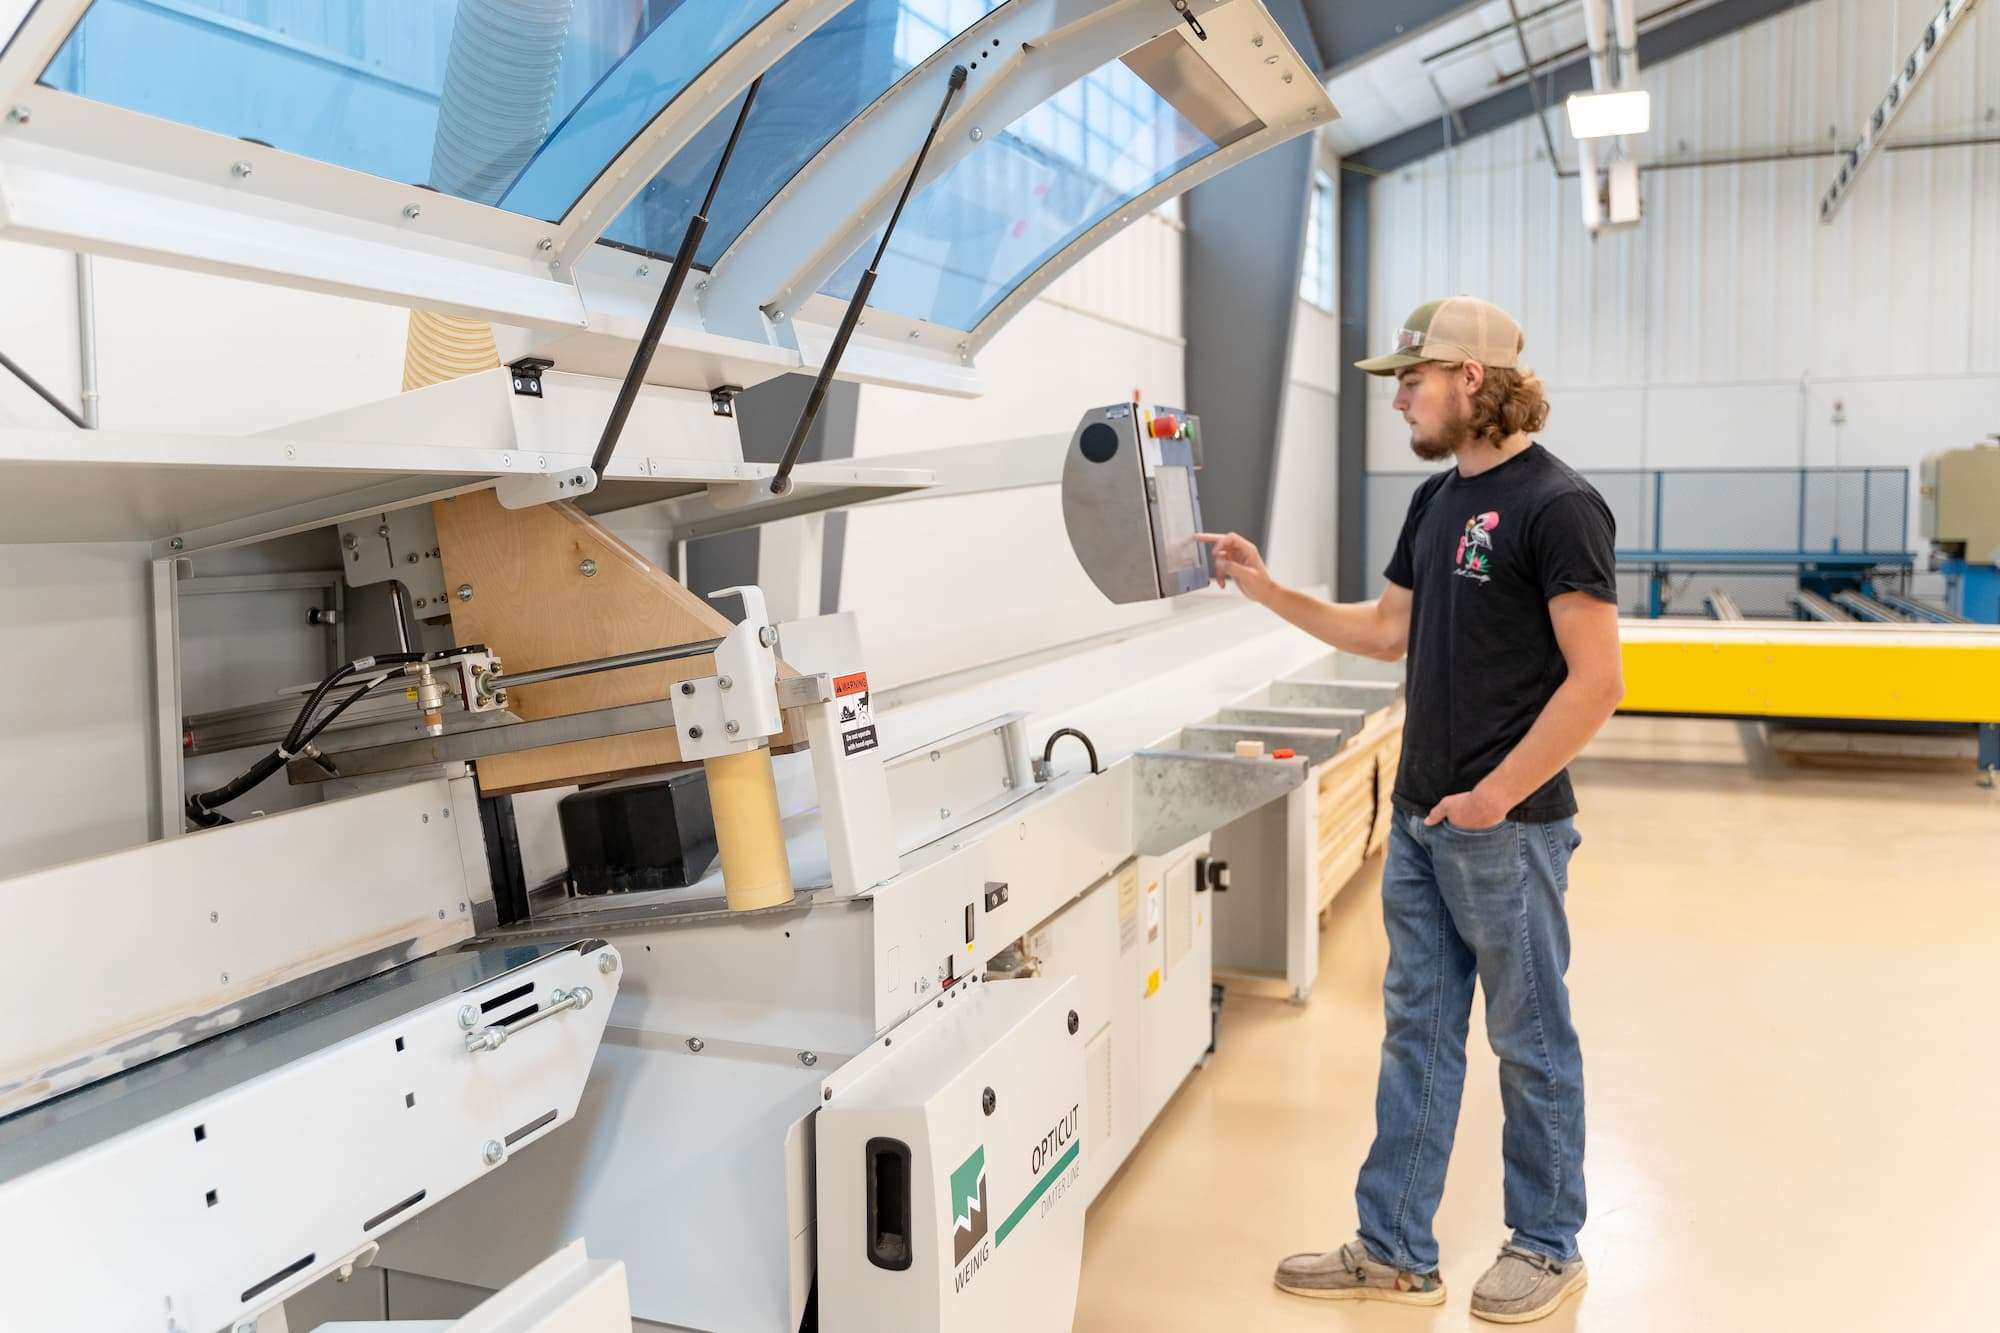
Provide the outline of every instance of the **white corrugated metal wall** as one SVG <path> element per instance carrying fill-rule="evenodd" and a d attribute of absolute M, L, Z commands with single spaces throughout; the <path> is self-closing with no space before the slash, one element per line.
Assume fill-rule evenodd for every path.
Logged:
<path fill-rule="evenodd" d="M 1554 178 L 1530 119 L 1375 182 L 1370 326 L 1384 343 L 1407 310 L 1437 295 L 1463 291 L 1489 297 L 1518 315 L 1528 336 L 1528 360 L 1548 383 L 1556 410 L 1544 438 L 1582 467 L 1914 466 L 1924 454 L 2000 429 L 2000 143 L 1885 153 L 1829 227 L 1817 222 L 1817 205 L 1839 159 L 1649 168 L 1643 174 L 1645 221 L 1637 231 L 1589 240 L 1580 223 L 1577 180 Z M 1934 0 L 1818 0 L 1642 73 L 1654 97 L 1654 132 L 1634 142 L 1643 163 L 1847 147 L 1935 8 Z M 1903 113 L 1892 142 L 2000 135 L 2000 17 L 1989 4 L 1976 12 Z M 1370 471 L 1414 468 L 1386 381 L 1370 393 Z M 1559 123 L 1556 141 L 1572 167 L 1575 147 Z M 1385 538 L 1370 526 L 1371 565 Z"/>

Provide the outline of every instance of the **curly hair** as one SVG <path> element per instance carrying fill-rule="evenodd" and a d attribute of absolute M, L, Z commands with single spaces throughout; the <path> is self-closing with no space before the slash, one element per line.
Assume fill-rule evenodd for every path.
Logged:
<path fill-rule="evenodd" d="M 1482 439 L 1497 448 L 1513 434 L 1538 432 L 1546 423 L 1550 410 L 1541 381 L 1532 371 L 1487 367 L 1480 388 L 1473 394 L 1468 429 L 1474 438 Z"/>

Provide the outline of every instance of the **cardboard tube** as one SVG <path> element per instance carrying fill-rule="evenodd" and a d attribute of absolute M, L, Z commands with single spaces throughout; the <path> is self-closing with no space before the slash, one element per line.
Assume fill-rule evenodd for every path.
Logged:
<path fill-rule="evenodd" d="M 760 748 L 749 752 L 704 760 L 728 907 L 734 912 L 782 905 L 792 900 L 794 891 L 781 823 L 770 749 Z"/>

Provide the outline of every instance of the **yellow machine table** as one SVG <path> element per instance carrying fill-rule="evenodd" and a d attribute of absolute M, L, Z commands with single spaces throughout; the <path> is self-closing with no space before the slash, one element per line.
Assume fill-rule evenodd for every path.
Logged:
<path fill-rule="evenodd" d="M 1791 720 L 1819 719 L 1972 723 L 1980 726 L 1980 767 L 1989 777 L 2000 768 L 2000 627 L 1949 625 L 1883 625 L 1798 622 L 1627 620 L 1621 627 L 1626 692 L 1621 712 Z"/>

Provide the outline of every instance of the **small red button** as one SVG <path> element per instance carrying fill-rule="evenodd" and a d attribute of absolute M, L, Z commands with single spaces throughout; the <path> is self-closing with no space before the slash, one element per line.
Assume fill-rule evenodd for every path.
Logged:
<path fill-rule="evenodd" d="M 1161 439 L 1169 439 L 1178 437 L 1180 427 L 1179 418 L 1172 414 L 1162 414 L 1153 418 L 1151 422 L 1152 436 Z"/>
<path fill-rule="evenodd" d="M 1272 750 L 1270 757 L 1277 760 L 1288 760 L 1296 757 L 1296 753 L 1293 749 L 1285 748 Z"/>

